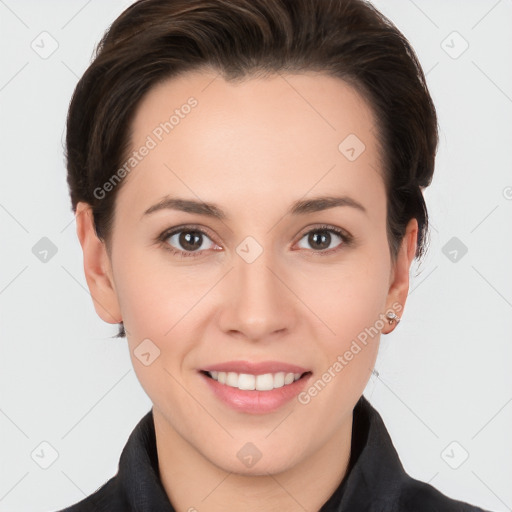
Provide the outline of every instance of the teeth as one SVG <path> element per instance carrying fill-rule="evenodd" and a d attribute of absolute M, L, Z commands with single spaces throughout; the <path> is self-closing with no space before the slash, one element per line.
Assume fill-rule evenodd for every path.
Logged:
<path fill-rule="evenodd" d="M 239 374 L 235 372 L 227 372 L 213 371 L 208 373 L 212 378 L 220 383 L 243 390 L 251 390 L 266 391 L 281 387 L 292 383 L 301 377 L 301 373 L 290 373 L 280 372 L 273 374 L 269 373 L 260 375 L 244 374 Z"/>

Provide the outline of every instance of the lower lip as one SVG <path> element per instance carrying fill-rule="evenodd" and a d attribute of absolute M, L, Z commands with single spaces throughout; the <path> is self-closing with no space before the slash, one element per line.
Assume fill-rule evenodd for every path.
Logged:
<path fill-rule="evenodd" d="M 217 397 L 226 404 L 237 411 L 252 414 L 263 414 L 275 411 L 294 398 L 303 390 L 312 374 L 308 373 L 293 383 L 271 390 L 266 391 L 250 390 L 243 390 L 220 383 L 212 378 L 200 372 L 201 377 L 205 380 Z"/>

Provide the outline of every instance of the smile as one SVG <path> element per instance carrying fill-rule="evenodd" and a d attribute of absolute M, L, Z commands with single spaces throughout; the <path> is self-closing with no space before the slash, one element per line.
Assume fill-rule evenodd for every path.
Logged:
<path fill-rule="evenodd" d="M 312 372 L 298 373 L 289 373 L 281 372 L 256 375 L 244 373 L 213 371 L 205 371 L 204 373 L 221 384 L 242 390 L 246 390 L 267 391 L 289 385 L 298 380 L 303 376 Z"/>

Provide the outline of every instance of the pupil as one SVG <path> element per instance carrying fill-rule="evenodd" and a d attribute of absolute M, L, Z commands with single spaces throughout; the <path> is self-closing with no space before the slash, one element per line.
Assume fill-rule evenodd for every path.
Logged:
<path fill-rule="evenodd" d="M 309 242 L 312 246 L 317 245 L 318 248 L 323 249 L 328 248 L 330 244 L 330 234 L 326 231 L 317 231 L 309 235 Z M 318 236 L 318 233 L 320 233 L 320 236 Z M 319 244 L 322 247 L 318 247 Z"/>
<path fill-rule="evenodd" d="M 201 246 L 201 233 L 194 231 L 190 231 L 188 232 L 184 232 L 180 235 L 180 239 L 179 241 L 182 247 L 186 250 L 190 250 L 192 251 L 197 248 Z M 195 246 L 193 241 L 193 240 L 195 240 Z"/>

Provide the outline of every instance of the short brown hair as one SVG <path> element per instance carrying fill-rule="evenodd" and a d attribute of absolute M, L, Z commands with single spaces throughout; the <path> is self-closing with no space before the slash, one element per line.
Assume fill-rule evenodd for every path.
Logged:
<path fill-rule="evenodd" d="M 416 217 L 419 227 L 416 257 L 423 256 L 428 229 L 428 214 L 421 189 L 431 184 L 438 141 L 437 116 L 421 66 L 412 47 L 395 25 L 365 0 L 139 0 L 125 10 L 111 25 L 97 46 L 93 61 L 77 84 L 70 103 L 67 120 L 66 147 L 68 181 L 73 212 L 79 200 L 91 204 L 96 233 L 109 247 L 116 196 L 122 182 L 100 200 L 94 192 L 111 178 L 129 153 L 133 114 L 140 100 L 157 83 L 191 70 L 215 69 L 228 81 L 279 72 L 319 71 L 341 79 L 353 86 L 369 103 L 377 121 L 377 135 L 382 151 L 382 164 L 387 196 L 387 231 L 391 256 L 395 260 L 409 220 Z M 126 335 L 121 321 L 118 337 Z"/>

